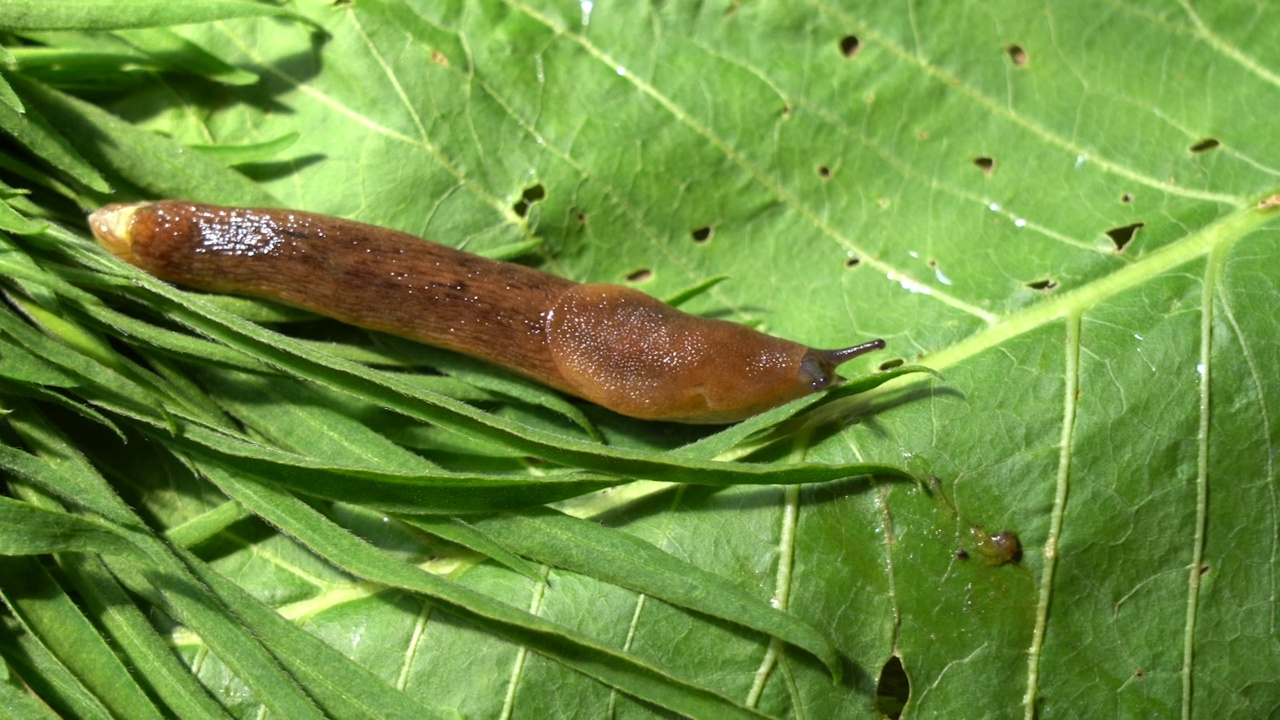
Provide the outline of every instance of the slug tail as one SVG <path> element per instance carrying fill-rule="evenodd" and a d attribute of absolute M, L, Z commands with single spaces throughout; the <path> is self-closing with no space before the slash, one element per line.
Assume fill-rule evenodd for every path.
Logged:
<path fill-rule="evenodd" d="M 93 234 L 102 246 L 114 255 L 128 262 L 133 262 L 132 237 L 130 230 L 134 214 L 148 203 L 111 204 L 94 212 L 89 215 L 89 225 Z"/>

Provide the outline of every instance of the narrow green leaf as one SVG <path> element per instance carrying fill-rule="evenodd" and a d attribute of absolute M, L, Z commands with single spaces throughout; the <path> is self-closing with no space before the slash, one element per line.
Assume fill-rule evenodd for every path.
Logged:
<path fill-rule="evenodd" d="M 278 446 L 325 463 L 407 475 L 428 474 L 439 469 L 437 465 L 372 431 L 356 417 L 344 412 L 345 408 L 330 401 L 333 393 L 316 391 L 312 387 L 287 378 L 256 376 L 228 371 L 211 374 L 207 379 L 218 401 L 241 421 Z"/>
<path fill-rule="evenodd" d="M 27 631 L 40 640 L 74 676 L 109 709 L 119 717 L 160 719 L 162 715 L 148 698 L 146 692 L 130 674 L 90 621 L 35 558 L 0 557 L 0 595 Z"/>
<path fill-rule="evenodd" d="M 158 574 L 127 564 L 114 563 L 114 571 L 131 581 L 134 591 L 154 601 L 167 596 L 156 596 L 149 582 L 172 592 L 184 583 L 174 583 L 174 569 L 180 577 L 187 566 L 236 610 L 236 618 L 247 618 L 257 635 L 324 706 L 327 716 L 356 718 L 377 717 L 410 719 L 437 716 L 305 631 L 297 627 L 229 581 L 208 570 L 204 563 L 186 554 L 182 565 L 171 568 L 166 560 L 158 565 L 167 571 Z M 180 717 L 224 716 L 210 707 L 191 677 L 171 677 L 173 660 L 171 649 L 160 647 L 164 657 L 157 658 L 148 623 L 136 624 L 140 617 L 126 612 L 112 627 L 118 630 L 126 647 L 138 660 L 135 667 L 163 674 L 150 679 L 173 697 L 172 708 L 190 708 L 192 712 L 177 712 Z M 109 610 L 118 613 L 126 608 L 108 575 L 94 575 L 92 568 L 85 578 L 91 601 L 103 593 L 103 600 L 116 597 Z M 24 422 L 18 427 L 52 451 L 51 440 L 39 426 Z M 44 469 L 25 461 L 14 464 L 25 478 L 44 473 Z M 60 464 L 83 473 L 92 473 L 76 456 L 63 457 Z M 213 637 L 203 637 L 215 649 L 227 640 L 215 621 Z M 250 687 L 271 688 L 272 678 L 246 678 Z M 193 619 L 181 610 L 192 609 L 183 598 L 171 598 L 178 603 L 178 616 Z"/>
<path fill-rule="evenodd" d="M 0 6 L 0 28 L 16 32 L 54 30 L 105 30 L 199 23 L 245 17 L 293 15 L 289 10 L 269 4 L 244 0 L 208 0 L 198 3 L 174 3 L 163 0 L 61 0 L 51 3 L 40 0 L 6 0 Z"/>
<path fill-rule="evenodd" d="M 139 556 L 141 552 L 128 535 L 113 526 L 89 518 L 40 509 L 27 503 L 0 496 L 0 556 L 37 555 L 64 551 L 129 555 Z"/>
<path fill-rule="evenodd" d="M 193 578 L 169 547 L 143 530 L 135 537 L 148 553 L 148 562 L 141 563 L 119 556 L 102 556 L 114 575 L 134 593 L 143 597 L 192 630 L 258 695 L 261 703 L 286 717 L 321 718 L 322 714 L 261 642 L 242 626 L 228 608 L 200 582 Z M 9 414 L 8 422 L 49 461 L 0 445 L 0 465 L 17 477 L 62 500 L 87 509 L 130 529 L 146 527 L 77 452 L 29 408 L 23 408 L 21 414 Z"/>
<path fill-rule="evenodd" d="M 24 685 L 60 717 L 84 718 L 88 720 L 113 720 L 114 716 L 58 659 L 38 638 L 28 633 L 10 613 L 0 614 L 0 653 Z"/>
<path fill-rule="evenodd" d="M 481 554 L 506 567 L 534 581 L 541 582 L 542 576 L 539 566 L 526 560 L 503 544 L 495 541 L 487 535 L 478 531 L 468 523 L 458 518 L 423 515 L 401 516 L 401 521 L 434 536 L 462 546 Z"/>
<path fill-rule="evenodd" d="M 25 108 L 21 100 L 15 92 L 5 76 L 5 73 L 0 73 L 0 101 L 7 106 L 14 112 L 21 114 L 25 112 Z M 11 61 L 13 56 L 7 52 L 5 53 Z"/>
<path fill-rule="evenodd" d="M 80 554 L 60 557 L 61 566 L 79 598 L 84 602 L 95 621 L 100 624 L 118 650 L 126 659 L 136 676 L 145 677 L 147 683 L 166 703 L 171 714 L 183 718 L 227 718 L 227 713 L 208 694 L 187 668 L 180 663 L 171 646 L 159 634 L 143 612 L 97 559 Z M 12 488 L 22 499 L 48 511 L 55 511 L 58 506 L 56 501 L 32 488 L 18 484 Z"/>
<path fill-rule="evenodd" d="M 187 666 L 182 664 L 167 639 L 158 633 L 143 611 L 110 574 L 102 563 L 92 558 L 77 557 L 64 560 L 64 567 L 80 596 L 138 676 L 145 677 L 147 683 L 166 704 L 166 714 L 185 719 L 204 718 L 230 718 L 228 712 L 212 698 Z"/>
<path fill-rule="evenodd" d="M 209 157 L 226 166 L 231 166 L 265 162 L 274 158 L 297 142 L 299 136 L 296 132 L 262 142 L 235 146 L 223 145 L 192 145 L 191 148 Z"/>
<path fill-rule="evenodd" d="M 231 85 L 251 85 L 259 81 L 260 75 L 235 67 L 169 29 L 161 27 L 144 28 L 116 31 L 115 35 L 122 38 L 167 68 L 200 75 L 216 82 Z M 273 154 L 291 145 L 296 139 L 296 134 L 286 134 L 275 140 L 242 147 L 247 149 L 253 147 L 260 148 L 263 153 Z M 218 157 L 226 165 L 238 164 L 228 161 L 226 157 Z"/>
<path fill-rule="evenodd" d="M 222 366 L 243 370 L 262 370 L 263 366 L 259 361 L 221 343 L 215 343 L 188 333 L 182 333 L 129 316 L 104 306 L 91 305 L 78 308 L 94 319 L 104 328 L 129 337 L 167 354 L 185 360 L 196 360 L 216 366 Z"/>
<path fill-rule="evenodd" d="M 168 139 L 129 124 L 91 104 L 64 94 L 38 83 L 23 79 L 14 85 L 33 109 L 59 118 L 59 127 L 85 157 L 96 166 L 110 169 L 133 185 L 157 197 L 173 197 L 257 206 L 279 205 L 267 191 L 243 176 Z M 104 183 L 100 190 L 107 191 Z"/>
<path fill-rule="evenodd" d="M 7 292 L 6 299 L 16 307 L 29 320 L 47 335 L 106 367 L 119 372 L 125 369 L 126 365 L 120 362 L 119 354 L 115 352 L 105 340 L 63 317 L 61 313 L 54 312 L 30 300 Z"/>
<path fill-rule="evenodd" d="M 0 345 L 4 350 L 0 355 L 0 376 L 17 382 L 54 387 L 72 387 L 80 383 L 80 379 L 28 351 L 22 343 L 16 342 L 6 333 L 0 333 Z"/>
<path fill-rule="evenodd" d="M 98 192 L 105 193 L 110 191 L 110 187 L 90 161 L 81 156 L 67 139 L 68 129 L 61 114 L 54 114 L 60 119 L 57 129 L 46 120 L 45 114 L 31 104 L 26 104 L 24 112 L 20 113 L 7 103 L 0 103 L 0 129 L 11 136 L 34 155 L 83 185 Z M 20 93 L 26 94 L 30 84 L 17 78 L 10 78 Z"/>
<path fill-rule="evenodd" d="M 753 436 L 803 412 L 829 404 L 841 399 L 865 393 L 886 383 L 906 375 L 921 373 L 938 376 L 937 372 L 923 366 L 911 365 L 871 374 L 852 379 L 823 393 L 806 396 L 778 408 L 764 412 L 707 437 L 680 447 L 675 452 L 680 455 L 695 458 L 715 458 L 741 445 Z"/>
<path fill-rule="evenodd" d="M 495 632 L 627 693 L 691 717 L 758 717 L 758 714 L 708 690 L 684 682 L 642 662 L 607 647 L 568 628 L 527 613 L 455 583 L 426 572 L 364 543 L 270 482 L 250 480 L 227 473 L 210 474 L 221 489 L 261 517 L 281 529 L 323 557 L 368 580 L 424 594 L 447 607 L 450 612 L 472 620 Z"/>
<path fill-rule="evenodd" d="M 179 547 L 190 548 L 220 533 L 236 522 L 252 516 L 241 504 L 229 500 L 186 522 L 171 528 L 165 533 L 168 539 Z"/>
<path fill-rule="evenodd" d="M 679 307 L 684 304 L 695 298 L 705 294 L 718 285 L 728 279 L 728 276 L 714 276 L 706 279 L 694 285 L 666 298 L 665 301 L 674 307 Z"/>
<path fill-rule="evenodd" d="M 0 313 L 0 330 L 16 339 L 27 349 L 44 361 L 76 378 L 76 385 L 100 393 L 105 397 L 115 398 L 129 407 L 155 407 L 161 403 L 148 389 L 112 369 L 108 368 L 40 333 L 10 313 Z"/>
<path fill-rule="evenodd" d="M 0 202 L 0 230 L 21 235 L 34 235 L 42 232 L 48 227 L 48 223 L 32 220 L 19 213 L 7 202 Z"/>
<path fill-rule="evenodd" d="M 821 660 L 838 683 L 842 670 L 838 653 L 829 639 L 811 626 L 755 597 L 733 583 L 681 560 L 634 536 L 569 516 L 548 508 L 524 510 L 520 513 L 469 519 L 468 523 L 510 550 L 530 559 L 575 572 L 661 599 L 666 602 L 749 627 L 805 650 Z"/>
<path fill-rule="evenodd" d="M 57 720 L 58 716 L 28 688 L 18 685 L 4 667 L 0 669 L 0 700 L 0 704 L 13 720 Z"/>
<path fill-rule="evenodd" d="M 183 558 L 194 575 L 236 609 L 236 614 L 253 627 L 256 634 L 276 652 L 281 663 L 291 671 L 314 697 L 323 704 L 330 717 L 351 718 L 384 718 L 400 720 L 418 720 L 422 718 L 456 718 L 456 714 L 431 709 L 393 688 L 381 679 L 313 635 L 291 623 L 274 610 L 191 555 L 183 552 Z"/>

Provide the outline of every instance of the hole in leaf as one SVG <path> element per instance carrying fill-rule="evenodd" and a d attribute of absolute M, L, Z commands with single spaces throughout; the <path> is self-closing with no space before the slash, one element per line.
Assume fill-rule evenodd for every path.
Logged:
<path fill-rule="evenodd" d="M 821 165 L 817 168 L 817 172 L 820 177 L 824 179 L 829 179 L 832 175 L 832 171 L 827 165 Z"/>
<path fill-rule="evenodd" d="M 647 281 L 652 278 L 652 273 L 650 269 L 646 268 L 642 268 L 629 273 L 626 277 L 627 281 L 634 283 L 639 283 Z"/>
<path fill-rule="evenodd" d="M 987 175 L 991 175 L 994 169 L 995 162 L 993 158 L 986 156 L 980 156 L 973 159 L 973 164 L 985 174 Z"/>
<path fill-rule="evenodd" d="M 542 200 L 546 197 L 546 192 L 544 187 L 540 183 L 525 189 L 522 193 L 521 199 L 513 205 L 513 211 L 521 218 L 527 217 L 531 205 Z"/>
<path fill-rule="evenodd" d="M 897 655 L 892 655 L 884 665 L 877 681 L 875 703 L 875 708 L 882 716 L 895 720 L 901 717 L 904 708 L 910 697 L 910 684 L 900 659 Z"/>
<path fill-rule="evenodd" d="M 881 363 L 878 367 L 878 371 L 887 371 L 898 367 L 904 364 L 904 360 L 900 358 L 895 358 Z"/>
<path fill-rule="evenodd" d="M 1205 138 L 1192 145 L 1189 150 L 1193 153 L 1203 153 L 1219 147 L 1220 143 L 1216 138 Z"/>
<path fill-rule="evenodd" d="M 851 59 L 856 56 L 860 48 L 860 41 L 858 37 L 854 35 L 847 35 L 840 40 L 839 45 L 840 51 L 846 59 Z"/>
<path fill-rule="evenodd" d="M 1137 678 L 1144 678 L 1148 675 L 1145 670 L 1141 668 L 1139 668 L 1134 671 L 1134 676 Z"/>
<path fill-rule="evenodd" d="M 1025 67 L 1029 61 L 1028 55 L 1024 48 L 1016 44 L 1011 44 L 1005 49 L 1014 66 L 1019 67 Z"/>
<path fill-rule="evenodd" d="M 580 224 L 585 224 L 587 220 L 587 216 L 585 212 L 581 211 L 577 212 L 575 217 L 576 221 Z"/>
<path fill-rule="evenodd" d="M 1199 574 L 1202 576 L 1208 573 L 1211 567 L 1207 564 L 1205 564 L 1200 567 Z"/>
<path fill-rule="evenodd" d="M 955 559 L 965 561 L 969 559 L 970 555 L 965 549 L 961 548 L 956 550 L 954 554 Z"/>
<path fill-rule="evenodd" d="M 852 268 L 856 267 L 860 265 L 860 259 L 856 257 L 851 257 L 846 260 L 844 264 L 846 268 Z"/>
<path fill-rule="evenodd" d="M 709 226 L 706 226 L 693 230 L 691 234 L 693 240 L 698 243 L 703 243 L 709 241 L 713 235 L 713 228 Z"/>
<path fill-rule="evenodd" d="M 1121 202 L 1126 204 L 1130 203 L 1134 200 L 1134 196 L 1129 193 L 1124 193 L 1121 197 Z"/>
<path fill-rule="evenodd" d="M 1058 285 L 1056 280 L 1046 278 L 1039 280 L 1026 283 L 1026 287 L 1034 290 L 1043 291 L 1054 290 Z"/>
<path fill-rule="evenodd" d="M 1127 246 L 1134 238 L 1138 232 L 1145 226 L 1145 222 L 1138 222 L 1127 225 L 1114 228 L 1107 230 L 1105 234 L 1111 239 L 1115 246 L 1116 252 L 1123 252 Z"/>

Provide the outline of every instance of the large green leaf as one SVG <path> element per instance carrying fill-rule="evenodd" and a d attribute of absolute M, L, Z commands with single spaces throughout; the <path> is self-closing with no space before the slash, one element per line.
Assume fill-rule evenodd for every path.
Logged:
<path fill-rule="evenodd" d="M 57 139 L 0 162 L 5 182 L 38 191 L 9 203 L 30 219 L 62 219 L 65 228 L 5 241 L 9 317 L 0 325 L 4 408 L 38 404 L 158 534 L 174 530 L 150 576 L 120 557 L 102 556 L 138 606 L 182 652 L 210 696 L 236 717 L 314 702 L 329 713 L 418 706 L 480 718 L 736 712 L 788 717 L 873 717 L 901 702 L 911 717 L 1268 716 L 1280 708 L 1280 499 L 1275 460 L 1279 417 L 1280 161 L 1272 128 L 1280 107 L 1280 18 L 1269 6 L 1179 1 L 635 4 L 298 0 L 285 6 L 324 28 L 269 17 L 178 27 L 186 50 L 222 62 L 145 82 L 81 64 L 5 70 L 19 100 Z M 274 316 L 262 307 L 186 295 L 137 277 L 95 250 L 68 204 L 164 195 L 220 202 L 272 202 L 384 224 L 486 254 L 536 247 L 525 260 L 579 281 L 629 282 L 661 298 L 703 287 L 683 308 L 742 321 L 818 347 L 885 337 L 889 354 L 853 363 L 856 375 L 894 358 L 934 368 L 945 380 L 915 374 L 817 408 L 763 436 L 627 421 L 436 355 L 327 323 L 271 324 L 290 339 L 245 322 Z M 541 500 L 539 486 L 616 484 L 610 472 L 647 481 L 559 505 L 630 538 L 605 542 L 565 521 L 552 549 L 525 548 L 528 557 L 593 574 L 544 567 L 544 581 L 426 536 L 382 513 L 429 500 L 376 495 L 404 477 L 433 479 L 454 493 L 435 509 L 493 509 L 501 482 Z M 0 657 L 42 697 L 67 714 L 120 705 L 60 662 L 34 622 L 0 627 Z M 740 597 L 706 598 L 670 578 L 688 565 L 713 574 L 828 638 L 844 659 L 843 679 L 793 643 L 809 631 L 767 627 L 769 612 L 753 613 L 751 628 L 723 619 Z M 71 512 L 140 532 L 10 450 L 16 500 L 35 503 L 31 482 Z M 855 478 L 781 487 L 696 485 L 801 480 L 900 464 L 922 481 Z M 638 539 L 666 552 L 661 582 L 628 571 L 623 549 Z M 511 552 L 541 512 L 476 525 Z M 142 11 L 115 21 L 84 1 L 64 27 L 129 27 Z M 138 682 L 202 706 L 185 683 L 147 680 L 162 662 L 133 662 Z M 42 33 L 38 39 L 72 58 L 98 48 L 86 35 Z M 48 457 L 23 409 L 2 439 Z M 360 674 L 269 617 L 268 606 L 351 659 Z M 574 544 L 611 548 L 612 569 L 573 559 Z M 440 368 L 469 391 L 403 374 L 419 364 Z M 281 154 L 228 170 L 218 162 L 264 146 Z M 259 84 L 229 88 L 216 81 L 229 65 L 260 77 Z M 137 51 L 163 56 L 174 37 L 136 34 Z M 431 593 L 405 559 L 460 586 Z M 215 478 L 265 523 L 236 510 L 201 475 Z M 992 537 L 1009 530 L 1021 537 L 1021 555 L 1002 554 Z M 210 610 L 165 595 L 197 583 Z M 514 607 L 448 605 L 477 592 Z M 248 661 L 223 663 L 231 648 L 246 648 Z M 32 2 L 0 2 L 30 19 Z M 209 613 L 242 605 L 233 622 Z"/>

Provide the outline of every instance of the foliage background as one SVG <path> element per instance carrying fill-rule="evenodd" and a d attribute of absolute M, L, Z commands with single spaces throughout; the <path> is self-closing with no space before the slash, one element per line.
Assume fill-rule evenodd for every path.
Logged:
<path fill-rule="evenodd" d="M 86 716 L 173 712 L 181 696 L 202 714 L 413 712 L 489 717 L 711 714 L 726 704 L 776 717 L 875 717 L 881 670 L 896 656 L 909 679 L 910 716 L 1268 716 L 1280 709 L 1277 447 L 1277 287 L 1280 241 L 1266 201 L 1280 185 L 1274 138 L 1280 22 L 1265 5 L 1158 2 L 665 3 L 289 2 L 282 17 L 270 5 L 210 2 L 186 11 L 144 1 L 40 3 L 6 1 L 5 179 L 9 192 L 4 373 L 6 468 L 13 515 L 4 550 L 6 707 Z M 756 482 L 822 479 L 818 466 L 905 465 L 922 483 L 862 477 L 800 485 L 720 487 L 686 444 L 707 431 L 632 422 L 580 407 L 611 451 L 577 428 L 573 409 L 503 376 L 263 304 L 211 301 L 151 284 L 93 251 L 79 214 L 105 202 L 166 196 L 304 208 L 397 228 L 483 253 L 511 255 L 580 281 L 630 282 L 662 298 L 703 286 L 686 307 L 823 347 L 884 336 L 892 356 L 942 371 L 944 382 L 907 378 L 792 420 L 767 439 L 711 436 L 715 449 L 759 464 Z M 683 488 L 639 486 L 565 507 L 666 551 L 675 575 L 700 567 L 804 621 L 841 653 L 839 682 L 781 626 L 769 635 L 570 570 L 479 561 L 440 536 L 474 546 L 437 522 L 434 539 L 383 513 L 398 473 L 503 472 L 530 482 L 560 466 L 588 469 L 572 480 L 651 476 L 644 458 L 675 462 Z M 558 625 L 546 632 L 489 620 L 462 601 L 426 603 L 400 558 Z M 537 562 L 538 511 L 461 525 Z M 128 654 L 153 625 L 178 649 L 204 689 L 189 687 L 163 659 Z M 415 393 L 440 390 L 478 403 L 486 420 L 437 415 Z M 219 593 L 213 621 L 173 597 L 191 591 L 174 561 Z M 318 548 L 333 537 L 327 517 L 389 552 L 364 567 L 359 547 Z M 332 658 L 255 611 L 268 606 L 354 661 Z M 44 541 L 33 507 L 93 520 Z M 1021 562 L 1002 562 L 987 536 L 1008 529 L 1021 536 Z M 423 363 L 444 369 L 451 385 L 408 379 L 394 370 Z M 726 595 L 696 579 L 685 589 L 728 614 Z M 576 547 L 599 558 L 582 533 L 553 546 L 560 567 Z M 266 648 L 238 655 L 233 625 L 249 627 Z M 580 644 L 581 635 L 637 660 L 614 674 L 614 657 Z M 367 383 L 333 368 L 349 359 L 378 366 Z M 74 485 L 101 471 L 118 497 Z M 295 340 L 237 325 L 242 317 L 269 323 Z M 298 501 L 280 486 L 355 502 Z M 253 357 L 302 382 L 263 376 Z M 557 436 L 580 458 L 546 449 Z"/>

